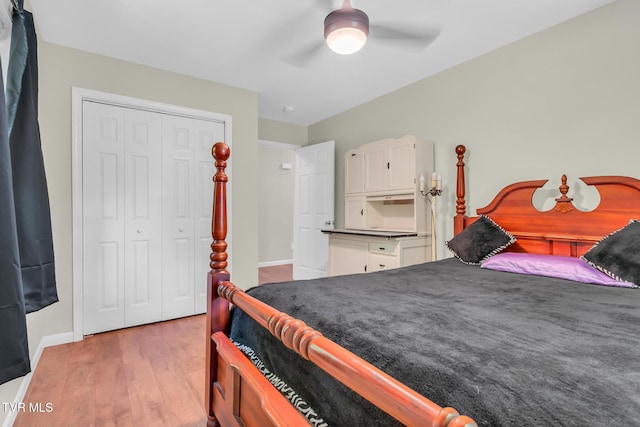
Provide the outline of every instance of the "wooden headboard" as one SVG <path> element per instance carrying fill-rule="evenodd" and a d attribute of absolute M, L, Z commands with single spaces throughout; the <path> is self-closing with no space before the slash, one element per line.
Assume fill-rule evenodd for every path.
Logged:
<path fill-rule="evenodd" d="M 487 206 L 476 210 L 477 216 L 466 216 L 464 161 L 465 146 L 459 145 L 456 150 L 458 160 L 457 167 L 456 214 L 454 220 L 454 233 L 457 234 L 476 220 L 482 214 L 489 216 L 497 223 L 516 237 L 517 241 L 507 251 L 572 256 L 580 256 L 603 237 L 627 224 L 630 219 L 640 219 L 640 180 L 623 176 L 597 176 L 579 178 L 586 184 L 596 188 L 600 196 L 600 204 L 593 211 L 580 211 L 573 204 L 573 199 L 567 196 L 569 189 L 566 176 L 562 176 L 556 203 L 552 210 L 540 211 L 532 205 L 533 193 L 549 180 L 538 180 L 518 182 L 503 188 Z"/>

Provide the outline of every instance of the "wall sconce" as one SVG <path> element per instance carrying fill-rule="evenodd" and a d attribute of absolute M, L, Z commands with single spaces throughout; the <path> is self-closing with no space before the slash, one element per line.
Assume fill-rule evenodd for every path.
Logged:
<path fill-rule="evenodd" d="M 425 192 L 425 179 L 423 175 L 420 175 L 419 179 L 420 181 L 420 193 L 424 196 L 431 195 L 433 199 L 433 197 L 442 195 L 442 178 L 440 174 L 436 172 L 432 172 L 431 185 L 429 190 Z M 433 203 L 436 200 L 428 200 Z"/>
<path fill-rule="evenodd" d="M 426 197 L 431 206 L 431 247 L 432 255 L 431 260 L 433 261 L 437 260 L 436 240 L 436 197 L 442 195 L 442 178 L 440 174 L 434 171 L 431 176 L 431 188 L 425 192 L 425 179 L 423 175 L 420 175 L 419 180 L 419 188 L 421 195 Z"/>

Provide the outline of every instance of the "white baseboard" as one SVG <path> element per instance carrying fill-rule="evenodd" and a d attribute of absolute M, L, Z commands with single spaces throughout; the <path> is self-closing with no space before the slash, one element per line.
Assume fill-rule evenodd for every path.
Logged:
<path fill-rule="evenodd" d="M 46 347 L 73 342 L 73 332 L 69 332 L 60 334 L 44 336 L 41 340 L 31 360 L 31 372 L 24 377 L 14 400 L 14 405 L 23 401 L 25 395 L 42 353 Z M 18 411 L 9 411 L 2 427 L 11 427 L 15 421 Z"/>
<path fill-rule="evenodd" d="M 287 260 L 270 261 L 264 262 L 259 262 L 258 265 L 259 268 L 264 267 L 276 266 L 289 264 L 293 264 L 293 259 L 289 259 Z"/>

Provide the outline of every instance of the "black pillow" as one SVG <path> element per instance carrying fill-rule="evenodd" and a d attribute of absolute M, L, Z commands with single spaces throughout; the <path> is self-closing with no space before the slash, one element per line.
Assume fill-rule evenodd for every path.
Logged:
<path fill-rule="evenodd" d="M 450 251 L 460 260 L 467 264 L 477 265 L 489 257 L 498 253 L 516 241 L 515 237 L 509 233 L 497 224 L 490 218 L 482 214 L 477 220 L 449 241 L 445 242 Z"/>
<path fill-rule="evenodd" d="M 640 220 L 631 220 L 626 226 L 611 233 L 594 244 L 581 258 L 596 268 L 617 280 L 621 280 L 631 282 L 640 287 Z"/>

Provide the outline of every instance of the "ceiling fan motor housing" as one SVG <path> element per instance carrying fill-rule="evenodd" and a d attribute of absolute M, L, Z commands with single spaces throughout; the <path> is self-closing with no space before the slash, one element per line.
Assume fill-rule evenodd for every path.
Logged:
<path fill-rule="evenodd" d="M 324 35 L 325 39 L 334 31 L 343 28 L 353 28 L 358 29 L 368 36 L 369 32 L 369 19 L 366 13 L 358 9 L 338 9 L 327 15 L 324 21 Z"/>

